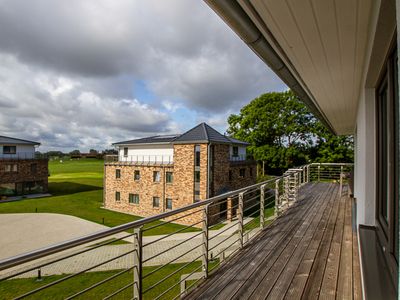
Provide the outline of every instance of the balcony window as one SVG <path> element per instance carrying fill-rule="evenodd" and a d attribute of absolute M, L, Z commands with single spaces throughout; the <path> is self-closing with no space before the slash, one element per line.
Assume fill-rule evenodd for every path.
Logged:
<path fill-rule="evenodd" d="M 116 169 L 116 177 L 117 179 L 121 178 L 121 170 L 120 169 Z"/>
<path fill-rule="evenodd" d="M 195 171 L 194 175 L 195 179 L 195 182 L 198 183 L 200 182 L 200 171 Z"/>
<path fill-rule="evenodd" d="M 200 145 L 196 145 L 195 148 L 195 166 L 198 167 L 200 166 Z"/>
<path fill-rule="evenodd" d="M 233 146 L 232 151 L 232 156 L 235 157 L 239 157 L 239 151 L 237 146 Z"/>
<path fill-rule="evenodd" d="M 161 175 L 160 171 L 153 171 L 153 182 L 160 182 L 161 180 Z"/>
<path fill-rule="evenodd" d="M 35 163 L 33 164 L 31 164 L 30 167 L 31 174 L 36 174 L 37 172 L 37 164 Z"/>
<path fill-rule="evenodd" d="M 139 204 L 139 195 L 137 194 L 129 194 L 129 203 L 132 204 Z"/>
<path fill-rule="evenodd" d="M 3 146 L 3 154 L 16 154 L 16 146 Z"/>
<path fill-rule="evenodd" d="M 129 148 L 125 147 L 123 149 L 124 156 L 127 157 L 128 155 L 128 149 Z"/>
<path fill-rule="evenodd" d="M 120 200 L 120 192 L 116 192 L 115 195 L 115 201 L 119 202 Z"/>
<path fill-rule="evenodd" d="M 172 208 L 172 199 L 171 198 L 167 198 L 166 201 L 166 209 L 167 209 L 171 210 Z"/>
<path fill-rule="evenodd" d="M 166 182 L 168 183 L 172 183 L 173 181 L 173 172 L 166 172 Z"/>
<path fill-rule="evenodd" d="M 154 196 L 153 199 L 153 208 L 157 208 L 159 207 L 160 199 L 159 197 Z"/>

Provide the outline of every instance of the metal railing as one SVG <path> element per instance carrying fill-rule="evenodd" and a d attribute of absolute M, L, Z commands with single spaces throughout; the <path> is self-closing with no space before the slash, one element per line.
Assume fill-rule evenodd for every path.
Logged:
<path fill-rule="evenodd" d="M 173 163 L 173 156 L 169 155 L 113 155 L 106 155 L 104 159 L 106 165 L 107 164 L 111 164 L 144 165 L 151 165 L 155 164 L 160 165 L 160 164 L 165 165 L 172 165 Z"/>
<path fill-rule="evenodd" d="M 32 152 L 20 152 L 13 154 L 5 153 L 1 153 L 0 156 L 0 160 L 26 160 L 39 159 L 43 159 L 47 160 L 49 158 L 44 154 Z"/>
<path fill-rule="evenodd" d="M 239 154 L 241 155 L 237 154 L 239 155 L 230 155 L 230 161 L 246 161 L 247 159 L 247 155 L 245 154 Z"/>
<path fill-rule="evenodd" d="M 1 297 L 19 299 L 33 297 L 39 299 L 56 297 L 65 299 L 84 298 L 108 299 L 116 297 L 123 299 L 176 299 L 181 297 L 221 266 L 224 262 L 241 249 L 299 199 L 302 186 L 312 181 L 337 181 L 342 188 L 347 179 L 346 174 L 353 166 L 349 164 L 311 164 L 289 170 L 279 177 L 157 215 L 115 227 L 96 233 L 0 261 L 0 286 L 5 293 L 11 293 Z M 162 229 L 164 234 L 154 235 Z M 170 225 L 183 222 L 187 225 Z"/>

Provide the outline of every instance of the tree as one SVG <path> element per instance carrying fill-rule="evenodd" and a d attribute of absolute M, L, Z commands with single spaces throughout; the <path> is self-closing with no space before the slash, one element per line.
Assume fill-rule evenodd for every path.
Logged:
<path fill-rule="evenodd" d="M 348 151 L 346 150 L 349 144 L 344 142 L 343 137 L 336 137 L 329 133 L 317 119 L 312 115 L 308 109 L 291 90 L 284 92 L 275 92 L 264 94 L 253 100 L 247 105 L 243 107 L 238 115 L 231 115 L 228 119 L 229 126 L 228 133 L 234 137 L 248 142 L 251 144 L 248 149 L 251 155 L 257 160 L 265 161 L 267 170 L 271 174 L 279 174 L 288 168 L 309 162 L 311 158 L 316 159 L 323 159 L 328 157 L 328 148 L 327 143 L 336 149 L 340 146 L 344 147 L 340 153 L 348 159 Z M 337 159 L 331 153 L 329 159 Z"/>
<path fill-rule="evenodd" d="M 89 152 L 91 154 L 98 154 L 98 151 L 94 149 L 90 149 Z"/>
<path fill-rule="evenodd" d="M 74 150 L 69 153 L 71 155 L 80 155 L 80 151 L 78 150 Z"/>

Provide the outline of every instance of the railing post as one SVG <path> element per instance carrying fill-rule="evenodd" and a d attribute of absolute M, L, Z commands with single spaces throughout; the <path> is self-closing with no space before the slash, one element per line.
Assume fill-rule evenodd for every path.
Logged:
<path fill-rule="evenodd" d="M 294 192 L 294 201 L 297 201 L 298 197 L 298 180 L 299 174 L 297 171 L 294 175 L 295 179 Z"/>
<path fill-rule="evenodd" d="M 208 243 L 209 239 L 208 224 L 208 216 L 209 204 L 204 207 L 203 215 L 202 232 L 203 232 L 202 236 L 203 236 L 202 250 L 203 254 L 202 261 L 202 268 L 204 276 L 204 278 L 208 278 L 208 248 L 209 250 Z"/>
<path fill-rule="evenodd" d="M 244 192 L 240 193 L 239 192 L 238 205 L 238 236 L 239 248 L 242 248 L 243 246 L 243 221 L 244 215 L 243 217 L 244 211 Z"/>
<path fill-rule="evenodd" d="M 231 222 L 233 217 L 232 214 L 232 198 L 230 197 L 228 198 L 227 199 L 227 221 L 230 222 Z"/>
<path fill-rule="evenodd" d="M 279 192 L 279 179 L 275 181 L 275 209 L 274 214 L 276 218 L 279 214 L 279 195 L 280 197 Z"/>
<path fill-rule="evenodd" d="M 320 165 L 318 165 L 318 174 L 317 172 L 318 180 L 316 181 L 320 182 Z"/>
<path fill-rule="evenodd" d="M 133 299 L 137 300 L 141 300 L 142 298 L 142 227 L 139 227 L 134 229 L 134 246 L 135 252 L 134 250 L 133 271 L 133 277 L 134 282 L 133 287 Z"/>
<path fill-rule="evenodd" d="M 310 181 L 310 171 L 311 165 L 308 165 L 307 168 L 307 183 L 311 182 Z"/>
<path fill-rule="evenodd" d="M 302 184 L 304 185 L 306 182 L 306 167 L 304 167 L 303 170 L 303 180 Z"/>
<path fill-rule="evenodd" d="M 341 166 L 340 173 L 340 197 L 342 196 L 343 186 L 343 174 L 344 176 L 343 171 L 343 166 Z"/>
<path fill-rule="evenodd" d="M 263 228 L 264 228 L 265 224 L 265 189 L 265 184 L 260 186 L 260 227 Z"/>

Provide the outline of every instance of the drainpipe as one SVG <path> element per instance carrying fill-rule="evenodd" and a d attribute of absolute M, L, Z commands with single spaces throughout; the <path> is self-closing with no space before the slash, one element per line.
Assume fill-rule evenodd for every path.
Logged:
<path fill-rule="evenodd" d="M 207 155 L 208 159 L 207 160 L 207 180 L 206 195 L 206 199 L 210 198 L 209 197 L 210 183 L 210 149 L 211 143 L 212 142 L 208 143 L 207 150 L 208 148 Z"/>

